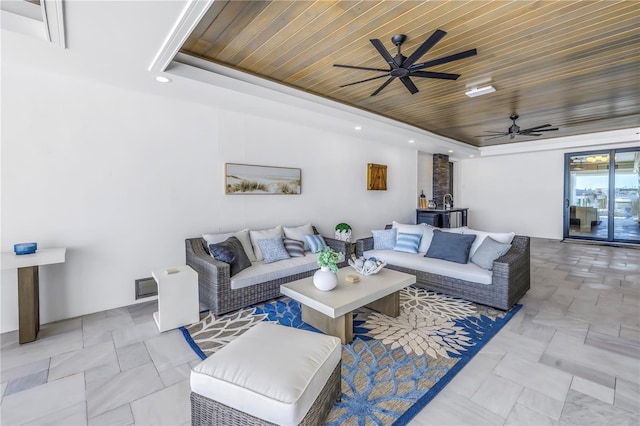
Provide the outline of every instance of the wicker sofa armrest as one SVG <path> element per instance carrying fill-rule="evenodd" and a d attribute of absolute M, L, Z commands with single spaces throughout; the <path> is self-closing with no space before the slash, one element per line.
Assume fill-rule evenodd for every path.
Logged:
<path fill-rule="evenodd" d="M 230 265 L 224 262 L 219 261 L 210 255 L 206 247 L 206 243 L 204 239 L 198 238 L 185 239 L 186 251 L 186 264 L 195 270 L 198 274 L 200 298 L 201 302 L 208 299 L 211 296 L 203 294 L 204 290 L 207 289 L 214 294 L 223 291 L 230 291 Z"/>
<path fill-rule="evenodd" d="M 504 255 L 497 259 L 493 263 L 493 274 L 492 283 L 497 286 L 506 288 L 509 302 L 507 309 L 530 289 L 530 238 L 526 236 L 522 236 L 516 235 L 513 240 L 511 249 Z"/>
<path fill-rule="evenodd" d="M 334 251 L 342 253 L 344 256 L 344 260 L 336 265 L 340 268 L 348 265 L 348 260 L 351 255 L 351 242 L 340 240 L 333 238 L 322 236 L 328 246 L 334 250 Z"/>
<path fill-rule="evenodd" d="M 371 237 L 361 238 L 363 239 L 358 239 L 356 242 L 356 255 L 358 258 L 363 256 L 364 251 L 372 250 L 374 247 L 374 240 L 372 236 Z"/>

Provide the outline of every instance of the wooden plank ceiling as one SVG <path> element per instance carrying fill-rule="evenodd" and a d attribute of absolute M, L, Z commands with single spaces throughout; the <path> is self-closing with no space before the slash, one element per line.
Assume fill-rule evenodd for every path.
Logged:
<path fill-rule="evenodd" d="M 519 0 L 507 1 L 461 0 L 441 1 L 230 1 L 216 0 L 182 47 L 183 52 L 406 123 L 475 146 L 484 146 L 629 128 L 640 125 L 640 1 L 535 1 Z M 370 96 L 388 77 L 346 87 L 338 86 L 385 74 L 379 72 L 333 67 L 333 63 L 387 69 L 388 65 L 369 40 L 378 38 L 393 57 L 397 52 L 390 38 L 397 33 L 408 36 L 401 48 L 404 55 L 408 56 L 439 28 L 448 34 L 416 62 L 423 62 L 475 48 L 478 55 L 425 69 L 429 71 L 461 74 L 457 80 L 410 77 L 420 91 L 412 95 L 397 78 L 375 96 Z M 509 115 L 519 113 L 518 125 L 524 129 L 547 123 L 560 128 L 539 136 L 475 137 L 487 131 L 507 131 L 511 123 Z M 493 84 L 497 92 L 474 98 L 464 96 L 469 87 Z"/>

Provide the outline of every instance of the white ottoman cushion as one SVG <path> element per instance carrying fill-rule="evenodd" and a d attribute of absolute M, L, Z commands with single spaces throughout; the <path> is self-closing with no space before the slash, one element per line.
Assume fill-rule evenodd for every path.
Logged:
<path fill-rule="evenodd" d="M 265 322 L 261 322 L 253 327 L 199 364 L 192 370 L 190 381 L 192 391 L 210 399 L 269 422 L 284 425 L 296 425 L 302 420 L 322 390 L 336 366 L 341 361 L 341 347 L 340 338 Z"/>

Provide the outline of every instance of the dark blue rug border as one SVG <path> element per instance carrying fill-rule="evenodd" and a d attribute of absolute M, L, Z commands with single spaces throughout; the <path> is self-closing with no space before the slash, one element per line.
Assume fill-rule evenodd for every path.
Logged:
<path fill-rule="evenodd" d="M 492 328 L 486 335 L 487 339 L 465 352 L 466 356 L 461 358 L 449 371 L 445 376 L 432 387 L 429 390 L 426 394 L 417 401 L 392 424 L 392 426 L 405 426 L 443 389 L 476 354 L 493 338 L 522 307 L 519 303 L 513 307 L 503 318 L 497 318 L 495 321 L 499 323 L 499 327 Z"/>

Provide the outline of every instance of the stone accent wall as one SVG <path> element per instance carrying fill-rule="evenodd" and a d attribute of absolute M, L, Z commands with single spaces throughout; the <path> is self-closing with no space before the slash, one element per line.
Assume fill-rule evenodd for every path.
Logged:
<path fill-rule="evenodd" d="M 449 192 L 450 180 L 449 156 L 444 154 L 433 154 L 433 197 L 436 202 L 438 209 L 444 209 L 443 200 L 444 195 Z"/>

